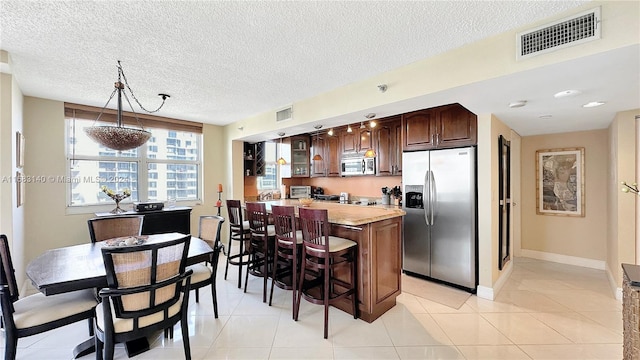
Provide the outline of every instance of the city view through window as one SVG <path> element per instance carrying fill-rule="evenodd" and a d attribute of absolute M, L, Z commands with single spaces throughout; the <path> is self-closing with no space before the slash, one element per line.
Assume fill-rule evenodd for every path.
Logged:
<path fill-rule="evenodd" d="M 90 139 L 82 129 L 86 126 L 94 126 L 95 120 L 68 119 L 67 146 L 69 170 L 69 206 L 93 205 L 113 202 L 101 189 L 103 185 L 118 193 L 126 189 L 131 190 L 131 197 L 123 202 L 156 202 L 190 200 L 200 199 L 201 145 L 201 134 L 163 129 L 146 128 L 152 133 L 151 139 L 144 145 L 136 149 L 124 151 L 117 151 L 103 147 Z"/>

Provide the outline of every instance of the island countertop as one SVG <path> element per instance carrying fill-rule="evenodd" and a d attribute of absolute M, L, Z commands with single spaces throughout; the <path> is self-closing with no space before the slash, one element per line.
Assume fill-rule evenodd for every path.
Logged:
<path fill-rule="evenodd" d="M 371 206 L 347 204 L 343 204 L 321 201 L 316 201 L 305 207 L 315 209 L 327 209 L 329 222 L 335 224 L 356 226 L 393 218 L 404 216 L 406 213 L 401 208 L 381 205 L 379 206 Z M 302 206 L 297 199 L 284 199 L 280 200 L 275 200 L 265 201 L 268 211 L 271 205 L 275 205 L 296 206 L 296 214 L 298 207 Z"/>

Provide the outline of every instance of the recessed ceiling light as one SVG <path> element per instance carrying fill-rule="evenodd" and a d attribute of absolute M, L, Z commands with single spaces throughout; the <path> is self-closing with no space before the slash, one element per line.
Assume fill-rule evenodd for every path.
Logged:
<path fill-rule="evenodd" d="M 509 106 L 511 108 L 517 108 L 525 106 L 527 102 L 526 100 L 518 100 L 520 101 L 515 101 L 510 103 Z"/>
<path fill-rule="evenodd" d="M 605 102 L 597 101 L 594 101 L 587 103 L 583 105 L 581 105 L 585 108 L 597 107 L 605 104 Z"/>
<path fill-rule="evenodd" d="M 564 90 L 566 91 L 562 91 L 555 94 L 554 95 L 555 98 L 561 98 L 573 96 L 581 94 L 581 91 L 577 90 Z"/>
<path fill-rule="evenodd" d="M 543 114 L 545 115 L 540 115 L 539 118 L 542 119 L 548 119 L 552 118 L 552 115 L 550 114 Z"/>

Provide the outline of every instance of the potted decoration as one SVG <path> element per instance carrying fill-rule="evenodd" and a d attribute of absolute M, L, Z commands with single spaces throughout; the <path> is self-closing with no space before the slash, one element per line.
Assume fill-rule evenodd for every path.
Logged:
<path fill-rule="evenodd" d="M 102 187 L 101 185 L 101 190 L 108 196 L 116 202 L 116 208 L 110 211 L 110 213 L 115 214 L 123 213 L 127 211 L 120 208 L 119 204 L 122 200 L 127 198 L 131 195 L 131 191 L 127 188 L 124 189 L 122 193 L 117 193 L 113 190 L 108 188 L 107 186 L 103 185 Z"/>

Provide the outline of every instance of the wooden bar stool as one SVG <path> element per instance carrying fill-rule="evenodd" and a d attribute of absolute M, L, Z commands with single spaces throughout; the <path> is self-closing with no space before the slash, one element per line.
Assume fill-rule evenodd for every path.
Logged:
<path fill-rule="evenodd" d="M 329 305 L 350 296 L 352 300 L 352 309 L 355 320 L 358 316 L 357 275 L 357 243 L 350 240 L 330 235 L 330 224 L 328 220 L 328 213 L 326 209 L 308 209 L 300 207 L 299 212 L 300 226 L 302 230 L 303 238 L 302 261 L 299 283 L 299 290 L 296 304 L 295 321 L 298 317 L 301 296 L 311 303 L 324 305 L 324 338 L 328 338 L 328 317 Z M 349 273 L 349 282 L 343 280 L 344 276 L 338 279 L 339 271 L 344 270 L 345 265 L 348 265 Z"/>
<path fill-rule="evenodd" d="M 269 215 L 267 212 L 265 203 L 261 202 L 246 202 L 246 208 L 250 231 L 250 236 L 249 257 L 247 269 L 245 276 L 245 284 L 244 291 L 246 294 L 249 272 L 255 275 L 263 278 L 263 302 L 266 302 L 267 286 L 267 281 L 269 272 L 270 256 L 270 247 L 272 247 L 275 237 L 275 229 L 273 225 L 269 225 Z"/>
<path fill-rule="evenodd" d="M 248 256 L 245 260 L 246 253 L 245 248 L 245 240 L 247 244 L 250 239 L 251 235 L 248 221 L 243 221 L 243 211 L 241 205 L 240 200 L 226 200 L 228 212 L 229 230 L 229 238 L 227 252 L 227 258 L 224 279 L 226 280 L 229 267 L 229 264 L 238 266 L 238 288 L 241 288 L 242 271 L 242 267 L 248 263 Z M 235 241 L 239 243 L 239 252 L 232 255 L 232 243 Z"/>
<path fill-rule="evenodd" d="M 275 230 L 275 243 L 273 255 L 272 276 L 272 280 L 270 292 L 269 305 L 271 306 L 273 296 L 274 284 L 283 289 L 288 290 L 293 290 L 292 297 L 292 318 L 296 318 L 297 285 L 299 265 L 299 253 L 301 249 L 303 241 L 302 236 L 302 231 L 297 229 L 295 213 L 295 207 L 291 206 L 280 206 L 272 205 L 272 214 Z"/>

